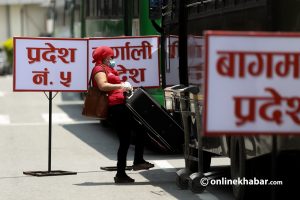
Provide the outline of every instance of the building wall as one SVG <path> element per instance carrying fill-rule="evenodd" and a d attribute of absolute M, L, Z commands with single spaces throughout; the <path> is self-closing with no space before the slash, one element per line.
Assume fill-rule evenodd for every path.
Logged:
<path fill-rule="evenodd" d="M 6 15 L 6 7 L 4 6 L 0 6 L 0 46 L 7 38 L 7 33 L 6 22 L 7 24 Z"/>
<path fill-rule="evenodd" d="M 18 27 L 21 27 L 20 32 L 22 36 L 30 36 L 34 37 L 38 36 L 42 33 L 46 33 L 46 18 L 47 8 L 43 7 L 41 7 L 38 5 L 24 5 L 24 6 L 20 8 L 16 8 L 16 12 L 18 12 L 20 19 L 24 19 L 20 21 L 20 26 Z M 23 24 L 23 30 L 22 27 L 22 22 Z"/>
<path fill-rule="evenodd" d="M 4 41 L 10 37 L 16 36 L 20 36 L 37 37 L 42 33 L 46 33 L 46 19 L 47 7 L 42 7 L 37 4 L 29 4 L 25 5 L 15 4 L 13 5 L 9 5 L 10 21 L 10 31 L 12 35 L 8 36 L 7 26 L 8 20 L 6 15 L 7 9 L 6 5 L 0 5 L 0 44 Z"/>
<path fill-rule="evenodd" d="M 16 36 L 22 36 L 21 33 L 21 6 L 19 5 L 10 5 L 10 25 L 11 33 L 11 37 Z"/>

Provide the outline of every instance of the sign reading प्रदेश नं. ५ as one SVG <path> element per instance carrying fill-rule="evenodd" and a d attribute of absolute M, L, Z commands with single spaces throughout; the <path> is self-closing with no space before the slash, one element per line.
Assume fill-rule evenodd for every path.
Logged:
<path fill-rule="evenodd" d="M 14 37 L 14 91 L 85 91 L 87 88 L 87 39 L 68 39 L 46 38 L 34 38 Z"/>

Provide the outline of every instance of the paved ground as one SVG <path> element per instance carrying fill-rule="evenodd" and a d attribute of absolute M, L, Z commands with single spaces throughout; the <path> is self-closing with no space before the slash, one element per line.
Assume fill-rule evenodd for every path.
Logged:
<path fill-rule="evenodd" d="M 116 135 L 110 128 L 105 128 L 97 121 L 81 117 L 81 101 L 78 94 L 70 93 L 59 93 L 53 101 L 52 150 L 51 169 L 77 172 L 77 175 L 42 177 L 36 177 L 23 175 L 23 171 L 46 171 L 48 166 L 48 100 L 42 92 L 12 92 L 12 76 L 0 76 L 0 196 L 0 200 L 69 200 L 115 199 L 182 199 L 204 199 L 233 199 L 230 187 L 209 187 L 202 195 L 197 195 L 188 190 L 179 190 L 175 183 L 176 171 L 184 167 L 182 155 L 162 155 L 147 149 L 145 153 L 147 159 L 156 164 L 154 170 L 134 172 L 129 170 L 128 174 L 136 180 L 136 184 L 128 185 L 115 185 L 113 179 L 115 172 L 100 170 L 100 166 L 114 166 L 116 162 L 116 154 L 118 143 Z M 228 164 L 228 159 L 213 159 L 213 165 Z M 128 164 L 132 164 L 133 147 L 129 147 Z"/>

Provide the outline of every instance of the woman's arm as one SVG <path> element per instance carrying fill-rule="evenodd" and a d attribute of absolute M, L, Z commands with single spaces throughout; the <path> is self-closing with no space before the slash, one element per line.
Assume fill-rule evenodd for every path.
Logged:
<path fill-rule="evenodd" d="M 103 91 L 110 91 L 118 89 L 124 89 L 122 82 L 121 84 L 112 84 L 107 82 L 107 80 L 105 72 L 98 72 L 97 74 L 96 72 L 95 78 L 94 76 L 96 82 L 99 89 Z"/>

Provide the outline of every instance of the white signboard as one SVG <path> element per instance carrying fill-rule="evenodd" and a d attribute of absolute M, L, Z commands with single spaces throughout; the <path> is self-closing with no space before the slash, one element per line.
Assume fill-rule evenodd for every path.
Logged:
<path fill-rule="evenodd" d="M 203 46 L 204 40 L 202 36 L 188 35 L 188 47 L 187 51 L 188 61 L 188 80 L 189 84 L 196 85 L 201 85 L 203 82 L 204 55 L 204 51 Z M 179 40 L 178 36 L 170 35 L 166 40 L 165 48 L 166 54 L 166 68 L 165 72 L 166 78 L 166 85 L 169 86 L 179 84 Z"/>
<path fill-rule="evenodd" d="M 204 40 L 202 36 L 189 35 L 188 38 L 188 70 L 189 84 L 194 85 L 199 85 L 203 84 L 203 78 L 204 58 Z"/>
<path fill-rule="evenodd" d="M 88 73 L 87 64 L 87 39 L 70 39 L 48 38 L 34 38 L 14 37 L 14 91 L 83 91 L 87 90 L 87 79 Z"/>
<path fill-rule="evenodd" d="M 159 55 L 158 50 L 159 48 L 158 43 L 159 37 L 155 36 L 151 36 L 147 37 L 129 37 L 97 38 L 89 38 L 89 75 L 94 67 L 94 63 L 92 63 L 92 54 L 93 50 L 100 46 L 109 46 L 114 50 L 116 65 L 115 69 L 119 72 L 120 77 L 122 81 L 126 81 L 130 82 L 133 87 L 140 87 L 142 86 L 146 88 L 155 87 L 160 87 L 160 80 L 159 76 L 160 72 L 159 67 Z"/>
<path fill-rule="evenodd" d="M 300 134 L 300 128 L 300 34 L 286 33 L 234 32 L 208 31 L 205 35 L 205 40 L 206 44 L 205 48 L 206 60 L 205 81 L 206 85 L 205 94 L 204 121 L 204 132 L 206 135 L 227 134 Z"/>

